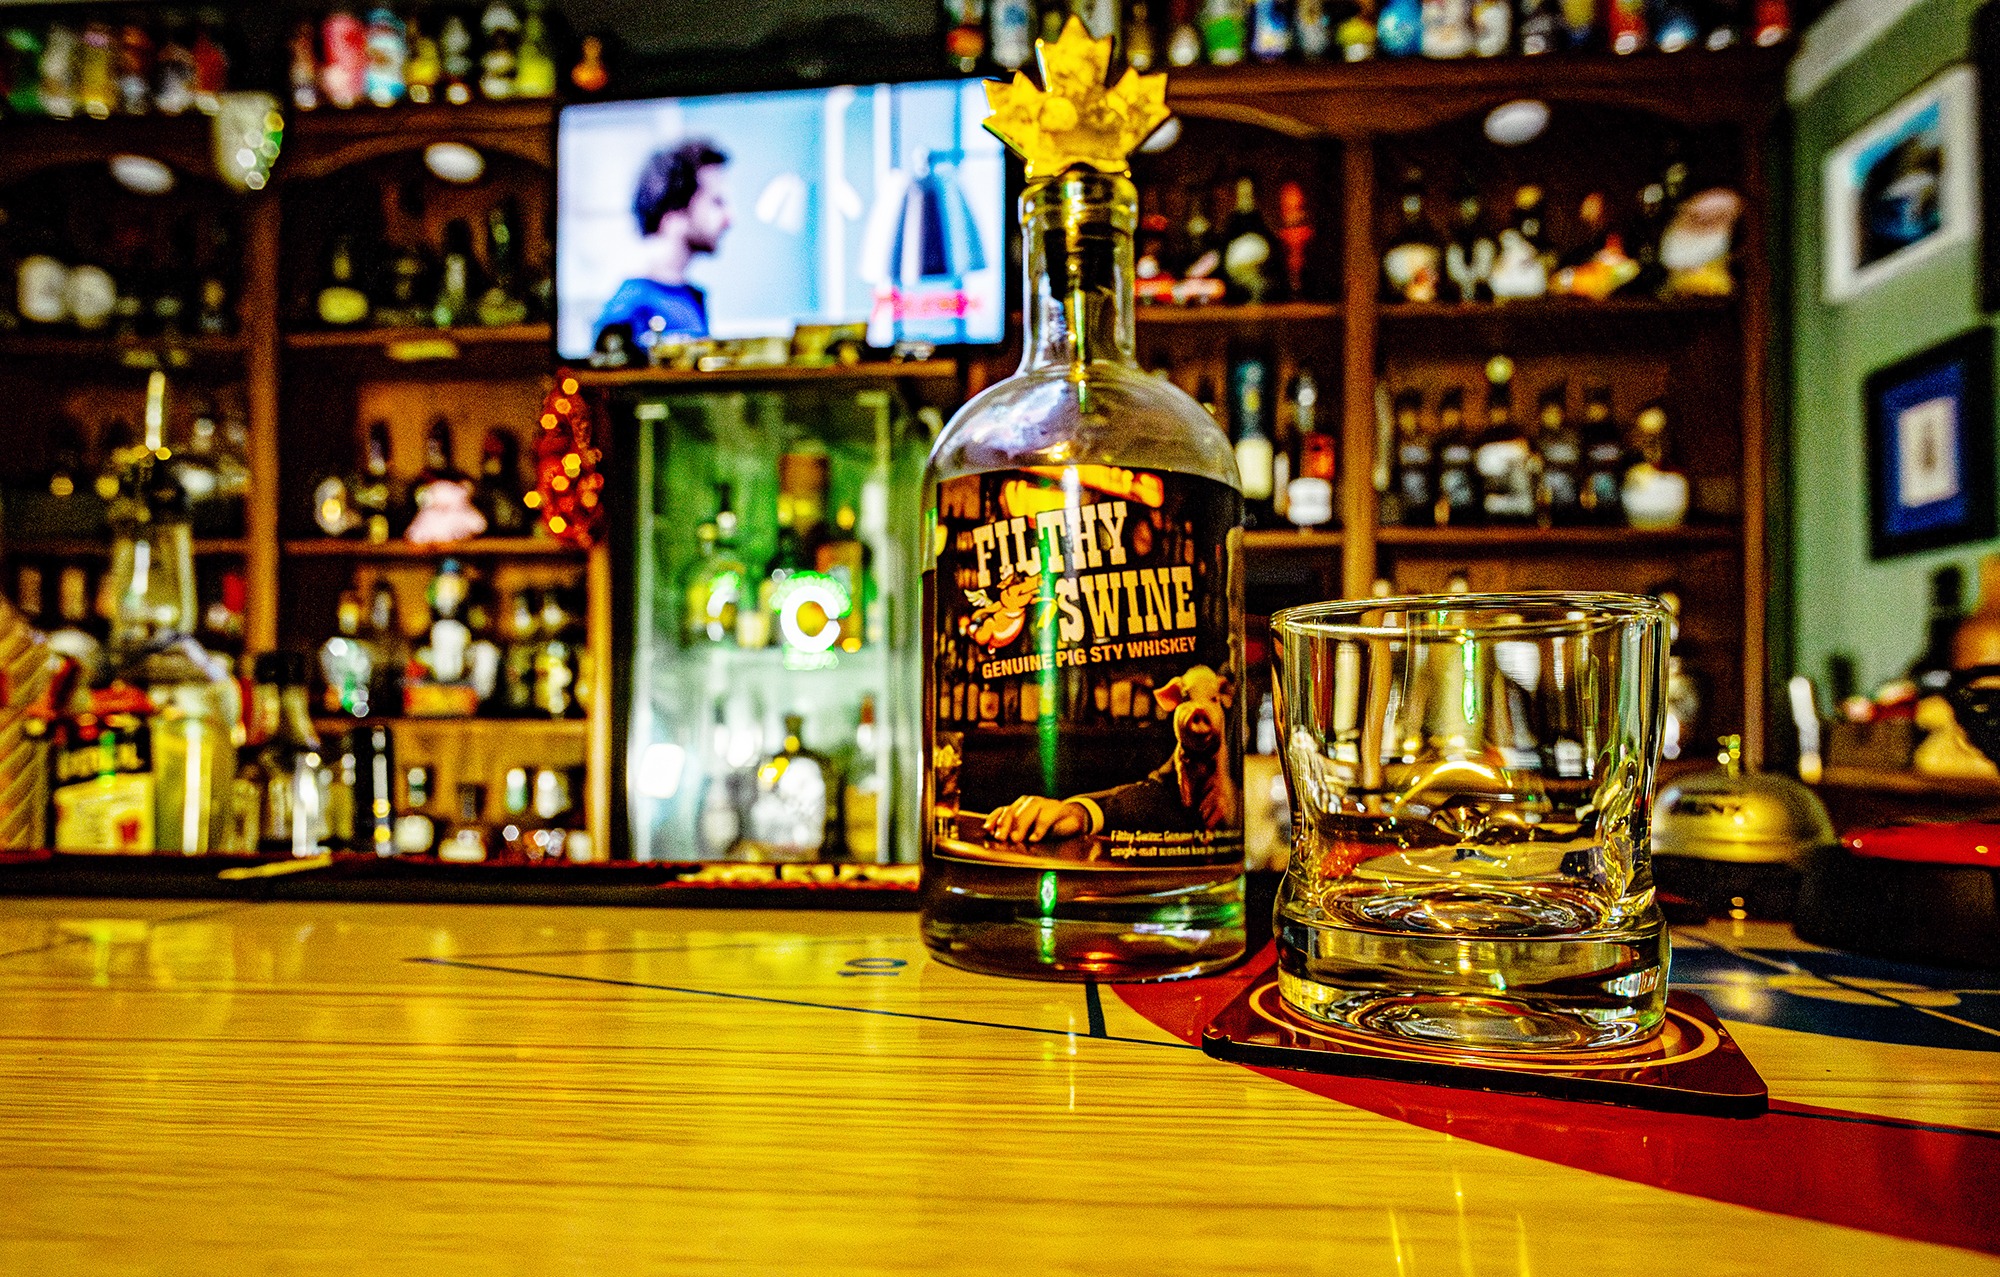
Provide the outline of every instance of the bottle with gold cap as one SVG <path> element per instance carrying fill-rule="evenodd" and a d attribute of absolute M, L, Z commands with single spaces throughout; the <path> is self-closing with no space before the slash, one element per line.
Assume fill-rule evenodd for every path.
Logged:
<path fill-rule="evenodd" d="M 924 577 L 925 695 L 922 932 L 942 960 L 980 971 L 1058 979 L 1160 979 L 1219 968 L 1243 955 L 1241 486 L 1228 436 L 1190 396 L 1139 369 L 1133 354 L 1133 235 L 1139 214 L 1127 156 L 1167 118 L 1164 76 L 1128 73 L 1107 88 L 1110 40 L 1093 41 L 1073 18 L 1057 40 L 1037 44 L 1043 88 L 1022 75 L 989 86 L 989 127 L 1027 161 L 1021 206 L 1027 330 L 1021 369 L 964 405 L 935 441 L 926 470 L 928 552 Z M 1109 723 L 1072 702 L 1098 681 L 1125 685 L 1145 711 Z M 950 720 L 938 714 L 935 687 L 965 678 L 1001 711 Z"/>

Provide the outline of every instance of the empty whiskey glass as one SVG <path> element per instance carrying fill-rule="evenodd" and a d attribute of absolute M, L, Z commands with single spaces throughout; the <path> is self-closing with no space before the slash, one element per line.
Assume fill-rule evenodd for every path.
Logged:
<path fill-rule="evenodd" d="M 1283 764 L 1293 804 L 1295 846 L 1277 901 L 1280 992 L 1296 1010 L 1343 1028 L 1461 1050 L 1566 1051 L 1617 1047 L 1647 1039 L 1664 1019 L 1669 940 L 1654 895 L 1649 856 L 1650 805 L 1661 731 L 1668 614 L 1656 600 L 1625 594 L 1533 592 L 1380 598 L 1309 605 L 1275 614 L 1275 695 Z"/>

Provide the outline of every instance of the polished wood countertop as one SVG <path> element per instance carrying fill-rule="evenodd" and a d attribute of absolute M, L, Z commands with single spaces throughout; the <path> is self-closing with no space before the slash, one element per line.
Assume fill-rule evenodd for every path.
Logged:
<path fill-rule="evenodd" d="M 1740 1122 L 1252 1070 L 1206 1058 L 1186 1036 L 1232 987 L 1227 979 L 1148 989 L 1012 982 L 962 973 L 927 958 L 908 914 L 55 898 L 0 900 L 0 1198 L 0 1273 L 1006 1273 L 2000 1273 L 2000 977 L 1873 964 L 1800 946 L 1782 926 L 1720 923 L 1678 934 L 1675 977 L 1708 997 L 1771 1087 L 1772 1114 Z"/>

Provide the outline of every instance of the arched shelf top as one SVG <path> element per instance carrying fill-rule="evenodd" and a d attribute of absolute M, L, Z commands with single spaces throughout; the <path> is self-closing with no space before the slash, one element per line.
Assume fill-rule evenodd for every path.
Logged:
<path fill-rule="evenodd" d="M 238 193 L 221 179 L 214 164 L 211 117 L 192 112 L 178 117 L 115 118 L 111 120 L 11 120 L 0 124 L 0 186 L 9 186 L 53 169 L 103 163 L 115 155 L 133 154 L 155 159 L 174 170 L 178 178 L 205 182 L 232 194 Z"/>
<path fill-rule="evenodd" d="M 485 152 L 508 155 L 549 170 L 553 167 L 554 103 L 546 101 L 490 102 L 457 107 L 356 108 L 345 112 L 325 108 L 309 113 L 294 113 L 289 119 L 285 148 L 273 175 L 280 181 L 312 181 L 387 155 L 421 149 L 437 142 L 459 142 Z"/>

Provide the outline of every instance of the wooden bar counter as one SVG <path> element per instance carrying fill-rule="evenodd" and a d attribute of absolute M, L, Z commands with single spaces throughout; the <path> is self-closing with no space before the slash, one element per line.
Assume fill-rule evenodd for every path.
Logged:
<path fill-rule="evenodd" d="M 1676 981 L 1707 996 L 1770 1086 L 1771 1113 L 1751 1121 L 1692 1117 L 1417 1086 L 1255 1071 L 1208 1058 L 1189 1043 L 1242 976 L 1147 988 L 1010 982 L 965 974 L 928 959 L 909 914 L 290 902 L 17 898 L 0 901 L 0 1149 L 0 1273 L 66 1273 L 1267 1272 L 1271 1273 L 2000 1273 L 2000 978 L 1882 964 L 1808 948 L 1775 924 L 1715 923 L 1677 935 Z"/>

